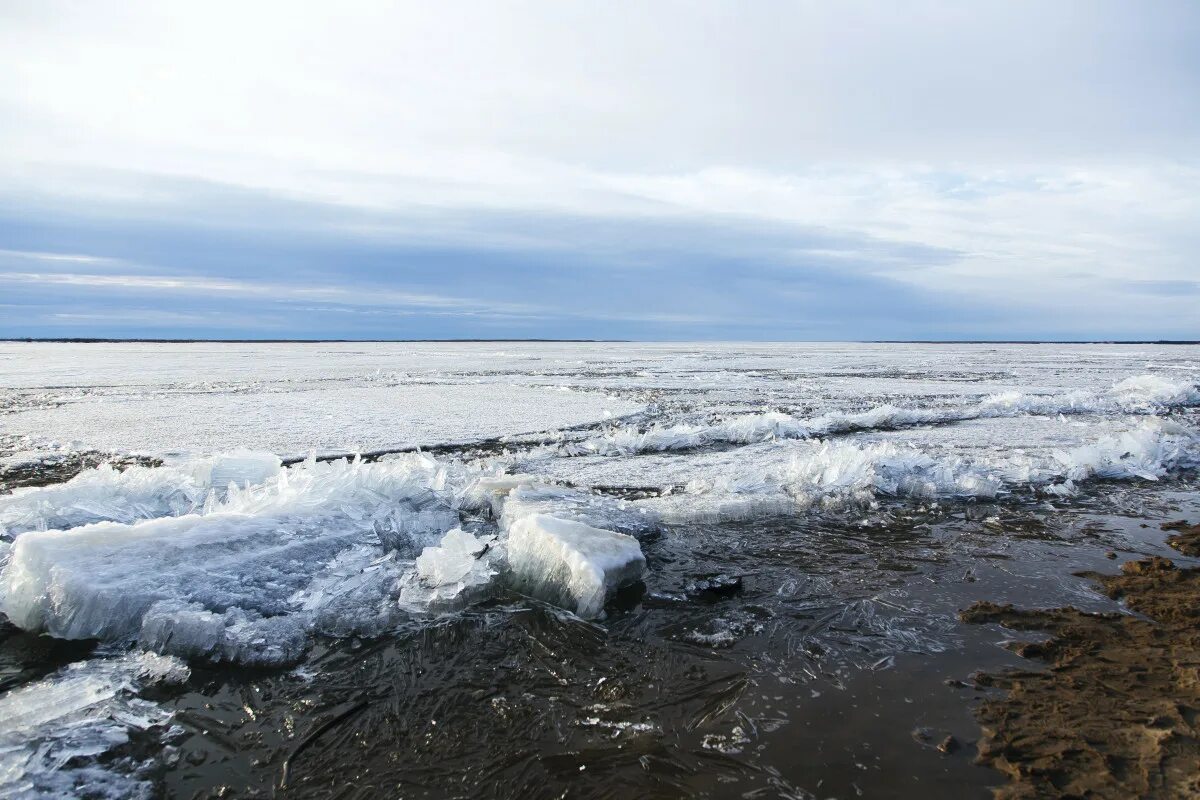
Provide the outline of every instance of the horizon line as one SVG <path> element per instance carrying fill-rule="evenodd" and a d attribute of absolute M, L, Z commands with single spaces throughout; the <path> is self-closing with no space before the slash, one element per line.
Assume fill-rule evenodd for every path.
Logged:
<path fill-rule="evenodd" d="M 226 338 L 100 337 L 0 337 L 0 343 L 60 343 L 89 344 L 122 343 L 182 344 L 191 343 L 248 344 L 392 343 L 642 343 L 729 342 L 742 341 L 766 344 L 844 343 L 849 344 L 1099 344 L 1122 345 L 1200 345 L 1200 340 L 1172 339 L 867 339 L 861 340 L 831 339 L 747 340 L 723 339 L 672 340 L 640 339 L 538 338 L 409 338 L 387 339 L 372 338 L 362 339 L 334 338 Z"/>

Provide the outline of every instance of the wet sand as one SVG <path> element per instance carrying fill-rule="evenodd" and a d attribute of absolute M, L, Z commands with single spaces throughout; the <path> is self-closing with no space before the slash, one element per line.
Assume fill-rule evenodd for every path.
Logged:
<path fill-rule="evenodd" d="M 1041 631 L 1052 635 L 1047 641 L 1017 642 L 1010 646 L 1020 656 L 1049 666 L 976 675 L 977 685 L 1006 691 L 1006 696 L 982 703 L 975 712 L 984 732 L 978 743 L 979 762 L 1007 774 L 1009 783 L 995 791 L 998 799 L 1069 797 L 1110 798 L 1194 798 L 1200 796 L 1200 568 L 1179 568 L 1169 558 L 1155 557 L 1124 563 L 1119 575 L 1088 574 L 1110 598 L 1119 600 L 1139 616 L 1115 613 L 1090 614 L 1071 608 L 1030 611 L 984 601 L 963 611 L 962 620 L 971 623 L 997 623 L 1015 631 Z M 1162 526 L 1179 532 L 1167 542 L 1184 554 L 1196 555 L 1200 528 L 1180 522 Z"/>

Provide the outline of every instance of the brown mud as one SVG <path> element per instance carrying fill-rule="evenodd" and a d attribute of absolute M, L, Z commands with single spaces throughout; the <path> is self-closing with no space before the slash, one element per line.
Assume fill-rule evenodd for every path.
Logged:
<path fill-rule="evenodd" d="M 1036 798 L 1200 798 L 1200 569 L 1180 568 L 1164 557 L 1125 562 L 1119 575 L 1088 574 L 1109 597 L 1121 600 L 1139 616 L 1115 613 L 1093 614 L 1070 608 L 1026 610 L 980 601 L 961 613 L 963 622 L 1000 624 L 1012 630 L 1049 632 L 1049 640 L 1014 643 L 1009 647 L 1020 656 L 1048 663 L 1048 669 L 1017 670 L 975 676 L 978 686 L 1005 690 L 1004 697 L 985 701 L 975 711 L 983 732 L 978 744 L 978 762 L 1006 773 L 1010 782 L 994 791 L 1001 800 Z M 1196 545 L 1197 526 L 1179 526 L 1190 544 L 1170 543 L 1181 551 Z"/>
<path fill-rule="evenodd" d="M 1165 523 L 1160 527 L 1164 530 L 1177 532 L 1167 538 L 1167 544 L 1185 555 L 1192 557 L 1200 557 L 1200 523 L 1191 525 L 1185 520 L 1179 520 L 1174 522 Z"/>

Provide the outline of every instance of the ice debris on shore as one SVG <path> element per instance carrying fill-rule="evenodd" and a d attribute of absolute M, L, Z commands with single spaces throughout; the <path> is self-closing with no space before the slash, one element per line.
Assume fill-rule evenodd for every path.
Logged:
<path fill-rule="evenodd" d="M 281 460 L 273 454 L 239 450 L 171 465 L 156 467 L 132 465 L 120 470 L 107 463 L 84 471 L 62 484 L 17 489 L 8 495 L 0 495 L 0 538 L 9 540 L 26 531 L 70 529 L 98 522 L 134 523 L 138 521 L 191 514 L 208 504 L 215 505 L 225 498 L 230 488 L 244 489 L 267 482 L 280 474 Z"/>
<path fill-rule="evenodd" d="M 0 795 L 17 800 L 84 796 L 106 798 L 150 798 L 154 787 L 149 775 L 154 763 L 115 755 L 136 732 L 165 732 L 173 716 L 159 706 L 138 696 L 148 686 L 180 684 L 188 678 L 189 668 L 176 658 L 149 653 L 132 653 L 118 657 L 96 659 L 72 664 L 49 676 L 0 696 Z"/>
<path fill-rule="evenodd" d="M 159 476 L 136 474 L 132 483 L 103 469 L 81 479 L 84 488 L 100 482 L 111 494 L 108 512 L 137 505 L 114 486 L 199 486 L 229 477 L 225 490 L 210 486 L 202 504 L 189 494 L 190 512 L 145 519 L 94 522 L 60 530 L 29 530 L 14 537 L 0 579 L 0 611 L 21 628 L 67 638 L 139 643 L 142 647 L 187 658 L 265 665 L 289 663 L 303 656 L 311 631 L 340 635 L 375 635 L 395 624 L 403 611 L 449 611 L 492 596 L 509 573 L 505 540 L 512 522 L 542 513 L 605 538 L 646 532 L 658 524 L 655 515 L 622 502 L 573 489 L 538 485 L 524 477 L 485 475 L 417 453 L 369 463 L 358 460 L 308 462 L 280 470 L 277 458 L 243 456 L 212 461 L 189 485 L 175 468 L 164 468 Z M 548 589 L 553 580 L 529 581 L 530 550 L 522 550 L 521 585 L 554 603 L 564 592 Z M 604 592 L 581 604 L 571 592 L 569 605 L 594 616 L 603 608 Z M 492 520 L 479 522 L 479 535 L 461 528 L 463 514 L 483 513 Z M 578 531 L 574 539 L 575 564 L 591 554 Z M 605 563 L 591 568 L 604 588 L 612 585 Z"/>
<path fill-rule="evenodd" d="M 1157 417 L 1074 448 L 988 457 L 934 453 L 889 441 L 787 442 L 791 459 L 762 470 L 709 471 L 668 496 L 627 501 L 572 487 L 540 483 L 535 476 L 489 474 L 417 453 L 375 461 L 309 461 L 282 470 L 273 457 L 242 454 L 184 474 L 178 467 L 94 470 L 63 486 L 11 496 L 0 503 L 0 513 L 32 514 L 44 525 L 59 520 L 64 529 L 19 531 L 0 553 L 0 610 L 22 628 L 59 636 L 131 643 L 184 657 L 261 664 L 283 664 L 301 657 L 311 634 L 376 635 L 394 626 L 404 613 L 449 611 L 493 596 L 507 586 L 594 619 L 617 588 L 641 578 L 646 564 L 638 541 L 659 532 L 661 522 L 723 521 L 793 513 L 811 507 L 873 502 L 881 497 L 993 499 L 1016 491 L 1063 497 L 1093 479 L 1149 479 L 1200 466 L 1200 439 L 1194 429 Z M 100 516 L 118 517 L 71 527 L 96 497 L 106 497 Z M 230 478 L 223 489 L 208 484 Z"/>
<path fill-rule="evenodd" d="M 352 581 L 357 592 L 334 584 L 345 578 L 345 553 L 365 549 L 375 557 L 382 555 L 381 539 L 402 536 L 412 551 L 437 540 L 458 517 L 449 507 L 453 501 L 448 466 L 420 454 L 367 464 L 360 461 L 307 462 L 257 486 L 231 487 L 220 498 L 210 495 L 201 509 L 189 514 L 128 523 L 102 522 L 67 530 L 31 531 L 17 536 L 0 579 L 0 608 L 17 626 L 66 638 L 98 638 L 111 641 L 135 641 L 169 652 L 258 663 L 278 663 L 293 659 L 303 650 L 304 631 L 314 625 L 338 627 L 320 613 L 327 606 L 381 594 L 381 587 L 366 580 Z M 327 605 L 312 603 L 315 590 Z M 352 617 L 360 608 L 344 608 Z"/>
<path fill-rule="evenodd" d="M 691 481 L 681 493 L 644 501 L 670 523 L 725 522 L 792 513 L 816 506 L 834 508 L 852 504 L 865 504 L 884 498 L 993 500 L 1018 491 L 1063 498 L 1077 494 L 1083 484 L 1095 480 L 1156 480 L 1171 473 L 1200 468 L 1200 436 L 1196 430 L 1167 419 L 1146 420 L 1128 429 L 1106 434 L 1091 443 L 1041 454 L 1014 454 L 989 458 L 935 455 L 913 446 L 886 441 L 865 443 L 831 440 L 796 444 L 797 451 L 783 468 L 734 476 L 719 476 Z"/>
<path fill-rule="evenodd" d="M 1190 382 L 1174 382 L 1151 374 L 1124 379 L 1103 392 L 1080 390 L 1056 394 L 1028 394 L 1014 391 L 991 395 L 971 404 L 938 408 L 904 408 L 886 404 L 861 412 L 832 412 L 809 418 L 797 418 L 779 411 L 737 416 L 709 424 L 679 424 L 642 430 L 621 426 L 602 435 L 561 445 L 561 453 L 574 456 L 585 455 L 625 456 L 656 452 L 685 451 L 717 445 L 743 445 L 782 439 L 811 439 L 858 431 L 879 430 L 1028 415 L 1091 414 L 1158 414 L 1172 409 L 1200 405 L 1200 386 Z"/>
<path fill-rule="evenodd" d="M 459 529 L 448 532 L 439 546 L 426 548 L 416 563 L 416 574 L 403 583 L 401 606 L 439 610 L 461 606 L 491 596 L 502 583 L 525 594 L 573 611 L 583 618 L 602 617 L 605 604 L 615 590 L 641 579 L 646 564 L 637 538 L 658 530 L 658 517 L 648 509 L 576 489 L 538 483 L 532 475 L 483 476 L 466 487 L 460 498 L 460 508 L 486 513 L 500 525 L 498 535 L 480 538 Z"/>

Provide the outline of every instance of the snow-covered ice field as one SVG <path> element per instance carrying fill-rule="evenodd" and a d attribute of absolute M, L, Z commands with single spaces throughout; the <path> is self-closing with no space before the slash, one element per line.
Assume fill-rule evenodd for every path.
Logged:
<path fill-rule="evenodd" d="M 1001 658 L 982 633 L 962 631 L 953 611 L 976 597 L 1106 607 L 1068 568 L 1101 565 L 1108 550 L 1153 551 L 1139 521 L 1194 509 L 1200 453 L 1200 347 L 1133 345 L 715 344 L 549 343 L 77 344 L 0 343 L 0 614 L 0 795 L 30 798 L 87 790 L 108 797 L 206 794 L 223 782 L 240 792 L 291 791 L 325 797 L 341 769 L 423 797 L 451 794 L 429 782 L 429 769 L 453 776 L 466 794 L 533 795 L 571 785 L 637 793 L 736 795 L 888 786 L 909 759 L 857 753 L 863 770 L 798 765 L 780 749 L 788 741 L 852 749 L 892 742 L 829 698 L 932 690 L 912 676 Z M 920 797 L 963 797 L 987 782 L 964 761 Z M 843 712 L 852 731 L 831 733 L 800 718 Z M 876 701 L 883 719 L 911 730 L 898 696 Z M 938 720 L 966 726 L 948 703 Z M 385 749 L 369 731 L 394 737 Z"/>

